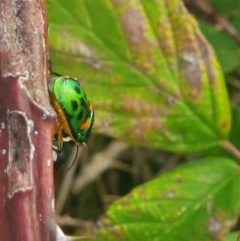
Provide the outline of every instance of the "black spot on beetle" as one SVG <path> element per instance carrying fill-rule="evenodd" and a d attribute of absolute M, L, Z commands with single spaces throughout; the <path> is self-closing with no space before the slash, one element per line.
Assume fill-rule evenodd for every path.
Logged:
<path fill-rule="evenodd" d="M 81 121 L 84 115 L 84 111 L 82 110 L 81 110 L 78 115 L 77 118 L 78 121 Z"/>
<path fill-rule="evenodd" d="M 74 89 L 79 95 L 81 92 L 81 90 L 79 86 L 75 86 Z"/>
<path fill-rule="evenodd" d="M 81 99 L 80 104 L 83 108 L 87 110 L 88 108 L 88 107 L 85 100 L 83 99 Z"/>
<path fill-rule="evenodd" d="M 78 107 L 78 105 L 77 101 L 73 100 L 72 99 L 71 103 L 73 111 L 76 111 Z"/>

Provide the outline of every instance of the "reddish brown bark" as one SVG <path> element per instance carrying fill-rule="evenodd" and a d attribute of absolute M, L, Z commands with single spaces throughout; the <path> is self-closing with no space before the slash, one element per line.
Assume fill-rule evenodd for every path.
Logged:
<path fill-rule="evenodd" d="M 54 123 L 54 119 L 52 109 L 49 104 L 47 88 L 48 70 L 47 41 L 47 25 L 46 8 L 44 0 L 0 0 L 0 240 L 9 241 L 17 240 L 32 241 L 52 241 L 56 240 L 56 225 L 54 211 L 53 171 L 52 156 L 52 132 Z"/>

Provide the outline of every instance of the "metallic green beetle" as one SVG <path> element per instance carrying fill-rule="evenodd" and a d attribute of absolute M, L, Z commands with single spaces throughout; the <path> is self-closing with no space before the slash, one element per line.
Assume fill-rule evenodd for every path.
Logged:
<path fill-rule="evenodd" d="M 74 141 L 77 146 L 81 144 L 86 145 L 86 142 L 93 128 L 94 120 L 94 116 L 95 118 L 93 107 L 91 103 L 88 99 L 80 83 L 76 79 L 66 76 L 62 76 L 60 77 L 55 77 L 51 79 L 48 85 L 49 90 L 50 94 L 50 99 L 53 106 L 58 116 L 59 121 L 58 121 L 55 132 L 58 136 L 58 151 L 62 150 L 63 142 L 63 131 Z"/>

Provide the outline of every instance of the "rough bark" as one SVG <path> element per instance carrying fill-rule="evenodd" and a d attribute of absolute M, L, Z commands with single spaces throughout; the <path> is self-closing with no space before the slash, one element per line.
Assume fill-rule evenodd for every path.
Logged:
<path fill-rule="evenodd" d="M 47 23 L 46 8 L 44 0 L 0 0 L 0 234 L 1 240 L 8 241 L 18 240 L 31 241 L 41 241 L 56 240 L 56 225 L 54 211 L 53 173 L 52 152 L 52 131 L 55 120 L 49 103 L 47 87 L 48 71 L 47 40 Z"/>

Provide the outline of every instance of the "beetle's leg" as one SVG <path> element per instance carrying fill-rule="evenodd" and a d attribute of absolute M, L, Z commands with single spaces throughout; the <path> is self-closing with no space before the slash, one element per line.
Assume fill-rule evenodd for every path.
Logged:
<path fill-rule="evenodd" d="M 61 124 L 58 124 L 57 128 L 57 132 L 58 138 L 57 136 L 58 150 L 59 152 L 62 151 L 63 147 L 63 129 Z"/>
<path fill-rule="evenodd" d="M 57 135 L 57 145 L 53 145 L 53 150 L 57 152 L 61 152 L 63 148 L 63 129 L 61 124 L 60 123 L 56 123 L 54 130 L 54 135 Z"/>

